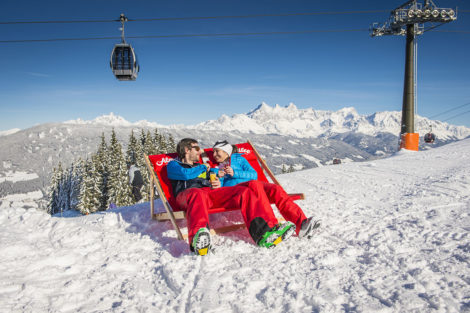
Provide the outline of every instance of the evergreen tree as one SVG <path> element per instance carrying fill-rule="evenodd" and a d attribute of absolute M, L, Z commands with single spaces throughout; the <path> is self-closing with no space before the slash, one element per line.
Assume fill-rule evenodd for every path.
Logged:
<path fill-rule="evenodd" d="M 98 148 L 95 158 L 92 158 L 97 174 L 97 179 L 99 180 L 100 192 L 100 210 L 105 210 L 108 208 L 109 198 L 109 189 L 108 185 L 109 177 L 109 169 L 111 162 L 111 158 L 110 154 L 105 138 L 104 133 L 102 133 L 100 146 Z"/>
<path fill-rule="evenodd" d="M 101 203 L 100 204 L 101 194 L 99 177 L 97 174 L 94 161 L 88 160 L 85 164 L 83 171 L 84 176 L 81 184 L 78 208 L 82 214 L 86 214 L 93 213 L 99 210 Z"/>
<path fill-rule="evenodd" d="M 60 211 L 60 196 L 61 182 L 63 174 L 61 163 L 59 161 L 58 167 L 53 169 L 53 172 L 50 185 L 48 189 L 48 195 L 49 201 L 47 207 L 47 212 L 52 215 Z"/>
<path fill-rule="evenodd" d="M 291 164 L 288 169 L 287 172 L 290 173 L 294 172 L 295 170 L 292 164 Z"/>
<path fill-rule="evenodd" d="M 130 135 L 126 153 L 127 161 L 128 162 L 131 164 L 136 164 L 137 160 L 138 141 L 134 135 L 133 129 Z"/>
<path fill-rule="evenodd" d="M 143 129 L 141 129 L 141 131 L 138 143 L 139 143 L 140 147 L 142 148 L 142 152 L 145 153 L 144 146 L 145 148 L 146 136 L 146 135 Z"/>
<path fill-rule="evenodd" d="M 83 171 L 84 163 L 83 159 L 80 158 L 75 164 L 72 164 L 72 168 L 70 172 L 71 179 L 70 182 L 69 207 L 73 210 L 78 210 L 78 205 L 80 201 L 79 199 L 80 195 L 80 189 L 83 177 Z"/>
<path fill-rule="evenodd" d="M 143 141 L 139 140 L 138 142 L 137 149 L 137 165 L 140 169 L 143 181 L 143 185 L 141 189 L 141 194 L 144 200 L 145 201 L 149 201 L 149 196 L 148 192 L 149 188 L 149 184 L 150 180 L 144 155 L 144 150 L 145 140 Z M 145 139 L 145 135 L 142 130 L 141 137 L 143 133 Z"/>
<path fill-rule="evenodd" d="M 153 155 L 158 153 L 155 147 L 156 147 L 152 138 L 150 131 L 148 130 L 145 136 L 144 145 L 144 152 L 148 155 Z"/>
<path fill-rule="evenodd" d="M 281 172 L 282 170 L 282 173 L 287 173 L 287 169 L 284 163 L 282 166 Z"/>
<path fill-rule="evenodd" d="M 154 133 L 152 140 L 153 141 L 154 149 L 155 154 L 160 154 L 164 152 L 161 152 L 162 148 L 161 149 L 160 137 L 161 135 L 159 133 L 157 128 L 155 128 Z"/>
<path fill-rule="evenodd" d="M 109 148 L 110 156 L 108 189 L 109 193 L 108 206 L 114 204 L 117 206 L 125 206 L 133 203 L 132 191 L 129 183 L 128 172 L 126 161 L 122 151 L 122 146 L 117 140 L 114 129 L 113 128 Z"/>
<path fill-rule="evenodd" d="M 168 137 L 167 149 L 167 153 L 176 153 L 176 143 L 174 138 L 170 133 Z"/>
<path fill-rule="evenodd" d="M 164 135 L 160 134 L 159 135 L 158 141 L 159 143 L 160 149 L 159 154 L 166 153 L 168 153 L 168 146 L 166 141 L 166 137 Z"/>

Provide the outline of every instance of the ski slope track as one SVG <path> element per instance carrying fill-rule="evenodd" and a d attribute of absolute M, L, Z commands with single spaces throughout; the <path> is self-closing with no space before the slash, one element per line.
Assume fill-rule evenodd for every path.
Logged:
<path fill-rule="evenodd" d="M 39 210 L 8 206 L 0 208 L 0 306 L 2 312 L 470 312 L 470 139 L 422 152 L 399 152 L 388 158 L 373 161 L 321 167 L 277 176 L 288 192 L 305 192 L 306 200 L 298 202 L 307 213 L 322 220 L 322 226 L 311 240 L 292 238 L 271 250 L 255 247 L 246 230 L 214 237 L 216 252 L 202 258 L 190 253 L 186 242 L 178 241 L 170 223 L 158 223 L 149 219 L 149 203 L 83 216 L 50 216 Z M 238 211 L 225 215 L 211 216 L 212 226 L 242 220 Z"/>

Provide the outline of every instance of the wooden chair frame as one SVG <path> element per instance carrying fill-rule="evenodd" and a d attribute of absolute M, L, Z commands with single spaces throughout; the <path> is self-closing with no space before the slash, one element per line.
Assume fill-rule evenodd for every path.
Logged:
<path fill-rule="evenodd" d="M 165 221 L 170 220 L 176 231 L 178 239 L 183 240 L 188 236 L 183 234 L 177 224 L 176 220 L 186 218 L 186 212 L 181 210 L 177 211 L 173 210 L 172 206 L 162 187 L 162 183 L 157 176 L 151 161 L 148 155 L 145 156 L 146 165 L 150 175 L 150 186 L 149 190 L 150 198 L 150 210 L 151 218 L 160 221 Z M 240 145 L 244 145 L 248 144 L 252 149 L 252 151 L 256 157 L 256 160 L 263 173 L 265 180 L 269 182 L 268 177 L 273 181 L 271 182 L 282 187 L 264 160 L 249 140 L 248 142 Z M 244 223 L 240 223 L 227 226 L 211 229 L 211 234 L 224 233 L 247 227 Z M 165 212 L 155 213 L 154 201 L 155 195 L 155 188 L 162 202 Z M 209 214 L 239 210 L 236 208 L 210 208 Z M 305 198 L 303 193 L 288 194 L 294 200 L 302 200 Z M 168 155 L 158 155 L 161 156 L 166 156 L 168 161 L 172 158 Z M 258 172 L 258 176 L 260 176 L 259 170 L 255 168 Z M 205 151 L 211 150 L 213 149 L 205 149 Z M 264 181 L 264 180 L 264 179 L 257 178 Z"/>

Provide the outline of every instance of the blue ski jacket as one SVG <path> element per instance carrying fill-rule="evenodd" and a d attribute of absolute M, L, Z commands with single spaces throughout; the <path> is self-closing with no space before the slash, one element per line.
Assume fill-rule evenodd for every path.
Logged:
<path fill-rule="evenodd" d="M 206 170 L 206 166 L 198 163 L 191 165 L 184 163 L 177 159 L 174 159 L 168 163 L 167 168 L 167 174 L 172 186 L 173 192 L 175 197 L 182 191 L 186 189 L 193 188 L 211 187 L 208 174 Z"/>
<path fill-rule="evenodd" d="M 233 186 L 237 184 L 251 180 L 257 180 L 257 173 L 245 158 L 239 153 L 233 153 L 230 158 L 230 165 L 234 172 L 233 176 L 229 175 L 225 175 L 220 178 L 222 187 Z"/>

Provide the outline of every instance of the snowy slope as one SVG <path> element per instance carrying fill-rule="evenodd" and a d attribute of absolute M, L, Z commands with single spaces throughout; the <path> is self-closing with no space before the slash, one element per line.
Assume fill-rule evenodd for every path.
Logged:
<path fill-rule="evenodd" d="M 15 133 L 21 130 L 19 128 L 15 128 L 13 129 L 2 131 L 0 131 L 0 137 L 3 136 L 7 136 Z"/>
<path fill-rule="evenodd" d="M 470 311 L 470 139 L 434 149 L 420 152 L 401 152 L 389 158 L 374 161 L 328 166 L 277 176 L 289 192 L 305 192 L 306 200 L 299 202 L 308 215 L 314 215 L 324 221 L 320 232 L 309 241 L 293 238 L 271 251 L 255 247 L 245 230 L 215 238 L 216 254 L 204 257 L 190 255 L 186 242 L 178 241 L 169 223 L 159 223 L 149 220 L 148 203 L 85 216 L 52 217 L 35 209 L 25 210 L 18 205 L 0 207 L 0 306 L 3 312 L 459 312 Z M 225 223 L 225 219 L 241 220 L 238 211 L 226 216 L 211 217 L 213 225 Z"/>

